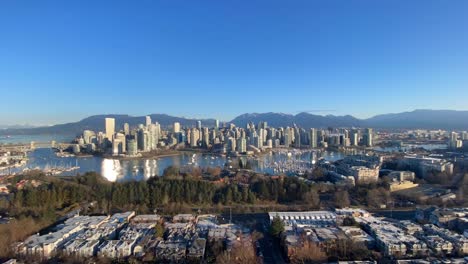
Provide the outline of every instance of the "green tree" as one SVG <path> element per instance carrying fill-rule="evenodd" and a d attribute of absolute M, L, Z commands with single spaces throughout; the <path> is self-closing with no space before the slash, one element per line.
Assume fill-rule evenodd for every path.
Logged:
<path fill-rule="evenodd" d="M 344 218 L 343 221 L 343 226 L 357 226 L 358 224 L 353 217 L 348 216 Z"/>
<path fill-rule="evenodd" d="M 269 192 L 265 181 L 264 180 L 260 180 L 255 186 L 255 190 L 259 196 L 261 198 L 259 199 L 268 200 L 269 198 Z"/>
<path fill-rule="evenodd" d="M 224 195 L 225 199 L 224 203 L 227 204 L 231 204 L 231 203 L 233 199 L 233 195 L 232 191 L 230 187 L 229 186 L 226 190 L 225 197 Z"/>
<path fill-rule="evenodd" d="M 320 208 L 320 198 L 317 192 L 312 190 L 313 191 L 311 191 L 304 193 L 302 198 L 307 204 L 316 209 Z"/>
<path fill-rule="evenodd" d="M 155 227 L 155 236 L 159 238 L 162 238 L 164 235 L 165 231 L 164 227 L 162 223 L 158 223 Z"/>
<path fill-rule="evenodd" d="M 250 191 L 248 193 L 248 200 L 247 200 L 249 204 L 255 204 L 256 200 L 255 194 Z"/>
<path fill-rule="evenodd" d="M 366 198 L 368 206 L 378 208 L 382 205 L 384 205 L 388 204 L 391 200 L 391 196 L 389 191 L 383 188 L 379 188 L 375 189 L 372 189 L 367 192 L 367 196 Z"/>
<path fill-rule="evenodd" d="M 323 179 L 325 175 L 325 173 L 323 169 L 319 167 L 318 167 L 314 169 L 310 175 L 310 179 L 315 180 Z"/>
<path fill-rule="evenodd" d="M 180 167 L 174 166 L 170 166 L 168 167 L 164 170 L 163 175 L 165 177 L 175 177 L 179 176 L 180 169 L 178 168 Z"/>
<path fill-rule="evenodd" d="M 271 235 L 275 237 L 279 238 L 280 234 L 284 231 L 284 223 L 280 218 L 279 216 L 275 216 L 272 221 L 271 223 L 270 230 L 269 230 Z"/>
<path fill-rule="evenodd" d="M 349 207 L 350 203 L 349 195 L 348 191 L 344 190 L 340 190 L 336 192 L 335 191 L 334 198 L 335 206 L 342 208 Z"/>

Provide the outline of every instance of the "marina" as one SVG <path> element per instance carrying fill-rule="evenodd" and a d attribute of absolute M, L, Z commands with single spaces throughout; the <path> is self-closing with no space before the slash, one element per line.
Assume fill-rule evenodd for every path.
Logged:
<path fill-rule="evenodd" d="M 332 161 L 340 159 L 345 156 L 343 153 L 326 151 L 320 152 L 305 150 L 293 150 L 289 152 L 281 150 L 254 157 L 245 157 L 233 158 L 225 156 L 195 153 L 182 153 L 179 155 L 154 158 L 146 158 L 126 160 L 98 157 L 100 156 L 84 157 L 72 156 L 58 157 L 52 149 L 48 148 L 40 148 L 28 153 L 28 161 L 22 166 L 5 170 L 0 169 L 0 175 L 4 175 L 10 173 L 19 173 L 25 171 L 37 169 L 43 170 L 50 175 L 73 176 L 77 174 L 83 174 L 90 171 L 98 172 L 104 177 L 110 181 L 129 181 L 133 180 L 137 181 L 146 180 L 151 177 L 163 175 L 165 169 L 171 166 L 176 166 L 182 168 L 191 166 L 204 168 L 209 167 L 218 167 L 231 169 L 237 167 L 239 163 L 239 158 L 243 160 L 244 164 L 248 163 L 253 171 L 270 174 L 284 173 L 289 175 L 305 173 L 312 168 L 313 160 L 321 158 Z"/>
<path fill-rule="evenodd" d="M 38 148 L 28 152 L 24 162 L 8 168 L 0 168 L 0 175 L 12 174 L 35 169 L 43 170 L 48 175 L 72 176 L 92 171 L 97 172 L 110 181 L 137 181 L 146 180 L 151 177 L 163 175 L 165 169 L 171 166 L 183 168 L 192 167 L 217 167 L 229 169 L 237 168 L 242 163 L 247 168 L 260 173 L 271 174 L 301 175 L 311 172 L 316 162 L 321 159 L 332 162 L 343 158 L 347 155 L 363 153 L 363 149 L 348 149 L 340 151 L 315 150 L 311 149 L 276 148 L 268 152 L 253 156 L 230 157 L 225 155 L 217 155 L 187 152 L 174 155 L 149 158 L 127 159 L 86 155 L 75 155 L 64 152 L 56 152 L 50 148 Z M 28 137 L 24 136 L 14 137 L 1 140 L 0 143 L 5 144 L 23 142 L 28 142 Z M 384 152 L 407 151 L 403 148 L 381 148 L 377 147 L 373 150 Z M 427 149 L 442 148 L 447 145 L 428 144 L 430 145 L 416 145 Z M 55 139 L 51 137 L 43 138 L 36 136 L 32 138 L 43 141 Z"/>

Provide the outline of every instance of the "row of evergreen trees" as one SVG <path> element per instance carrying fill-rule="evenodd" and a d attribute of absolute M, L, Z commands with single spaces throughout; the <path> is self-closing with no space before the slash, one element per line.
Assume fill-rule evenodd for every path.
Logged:
<path fill-rule="evenodd" d="M 66 208 L 72 205 L 95 201 L 104 206 L 110 206 L 109 209 L 130 208 L 137 206 L 144 208 L 153 209 L 172 203 L 181 203 L 191 205 L 203 205 L 220 204 L 224 205 L 243 204 L 253 204 L 263 201 L 278 203 L 289 203 L 303 201 L 305 194 L 311 192 L 310 186 L 294 177 L 278 178 L 263 178 L 251 184 L 218 184 L 208 181 L 188 178 L 182 179 L 173 179 L 162 177 L 154 177 L 147 181 L 115 183 L 110 183 L 102 180 L 100 175 L 92 172 L 85 175 L 64 180 L 56 180 L 48 182 L 38 187 L 28 187 L 15 191 L 11 204 L 18 208 Z"/>

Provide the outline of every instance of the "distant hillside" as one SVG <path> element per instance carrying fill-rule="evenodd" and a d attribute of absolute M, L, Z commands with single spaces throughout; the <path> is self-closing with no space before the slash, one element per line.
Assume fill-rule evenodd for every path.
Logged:
<path fill-rule="evenodd" d="M 138 116 L 138 117 L 126 115 L 116 115 L 110 114 L 108 115 L 97 115 L 88 117 L 78 122 L 62 124 L 46 127 L 31 128 L 25 129 L 8 129 L 0 130 L 0 134 L 7 135 L 9 134 L 13 135 L 24 134 L 56 134 L 75 135 L 79 134 L 86 129 L 97 131 L 104 131 L 104 118 L 109 117 L 115 118 L 116 122 L 116 130 L 122 129 L 124 123 L 129 123 L 130 127 L 135 127 L 139 124 L 145 124 L 145 116 Z M 175 122 L 180 122 L 182 126 L 195 126 L 198 119 L 191 119 L 171 116 L 164 114 L 150 114 L 151 118 L 153 122 L 159 122 L 164 127 L 170 126 Z M 203 125 L 214 126 L 214 119 L 201 119 Z"/>
<path fill-rule="evenodd" d="M 257 124 L 261 121 L 266 121 L 269 126 L 276 127 L 282 127 L 291 126 L 295 124 L 301 127 L 307 128 L 316 127 L 330 127 L 328 126 L 337 127 L 359 127 L 362 123 L 362 121 L 356 118 L 349 115 L 345 116 L 340 116 L 326 115 L 328 116 L 315 115 L 307 113 L 302 113 L 295 115 L 276 113 L 269 113 L 259 114 L 256 113 L 252 114 L 245 114 L 235 118 L 231 122 L 238 126 L 245 127 L 249 122 L 253 122 Z"/>
<path fill-rule="evenodd" d="M 411 128 L 434 129 L 452 129 L 461 130 L 468 129 L 468 111 L 440 110 L 413 110 L 415 111 L 392 114 L 388 114 L 378 115 L 365 120 L 365 125 L 370 127 L 383 128 Z"/>
<path fill-rule="evenodd" d="M 270 113 L 249 113 L 241 115 L 231 120 L 231 124 L 232 123 L 239 127 L 245 127 L 248 123 L 252 122 L 257 125 L 259 122 L 264 121 L 268 123 L 268 126 L 274 127 L 287 126 L 291 126 L 294 122 L 294 115 L 287 114 L 268 112 Z"/>
<path fill-rule="evenodd" d="M 254 113 L 244 114 L 235 118 L 230 122 L 240 127 L 245 127 L 247 123 L 252 122 L 257 124 L 261 121 L 267 121 L 269 126 L 276 127 L 284 127 L 296 124 L 301 127 L 308 128 L 314 127 L 318 128 L 335 127 L 359 127 L 390 128 L 395 129 L 406 128 L 410 129 L 417 128 L 427 129 L 468 130 L 468 111 L 438 110 L 414 110 L 416 111 L 391 114 L 378 115 L 368 119 L 358 119 L 350 115 L 340 116 L 329 115 L 325 116 L 303 113 L 295 115 L 269 112 L 270 113 Z M 58 134 L 75 135 L 80 133 L 86 129 L 97 131 L 104 131 L 104 118 L 113 116 L 116 120 L 116 128 L 121 129 L 124 123 L 129 123 L 132 128 L 145 122 L 145 116 L 140 116 L 136 117 L 127 115 L 94 115 L 77 122 L 57 125 L 47 127 L 6 129 L 0 130 L 0 134 L 4 135 L 27 134 Z M 182 126 L 191 127 L 195 126 L 198 119 L 191 119 L 171 116 L 164 114 L 151 114 L 152 122 L 158 121 L 163 127 L 169 127 L 175 122 L 180 122 Z M 214 127 L 214 119 L 203 119 L 202 126 Z"/>
<path fill-rule="evenodd" d="M 350 115 L 342 116 L 337 116 L 329 115 L 325 116 L 302 113 L 295 115 L 275 113 L 253 114 L 244 114 L 230 121 L 239 126 L 245 127 L 246 124 L 251 121 L 257 124 L 261 121 L 266 121 L 270 126 L 279 127 L 292 126 L 294 123 L 301 127 L 307 128 L 314 127 L 318 128 L 331 127 L 367 127 L 380 128 L 403 129 L 416 129 L 414 128 L 429 129 L 464 130 L 468 129 L 468 111 L 440 110 L 413 110 L 415 111 L 392 114 L 378 115 L 368 119 L 358 119 Z"/>
<path fill-rule="evenodd" d="M 0 125 L 0 129 L 27 129 L 37 127 L 37 126 L 30 125 L 26 124 L 22 125 L 20 124 L 16 124 L 18 125 Z"/>

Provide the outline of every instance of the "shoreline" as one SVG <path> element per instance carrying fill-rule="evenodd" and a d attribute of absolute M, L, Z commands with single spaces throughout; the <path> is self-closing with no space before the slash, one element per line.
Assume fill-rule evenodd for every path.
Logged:
<path fill-rule="evenodd" d="M 185 153 L 174 152 L 176 153 L 164 153 L 151 155 L 131 156 L 120 156 L 96 155 L 92 155 L 92 157 L 101 157 L 107 159 L 126 160 L 138 160 L 153 159 L 157 159 L 166 157 L 170 157 L 182 155 Z"/>

